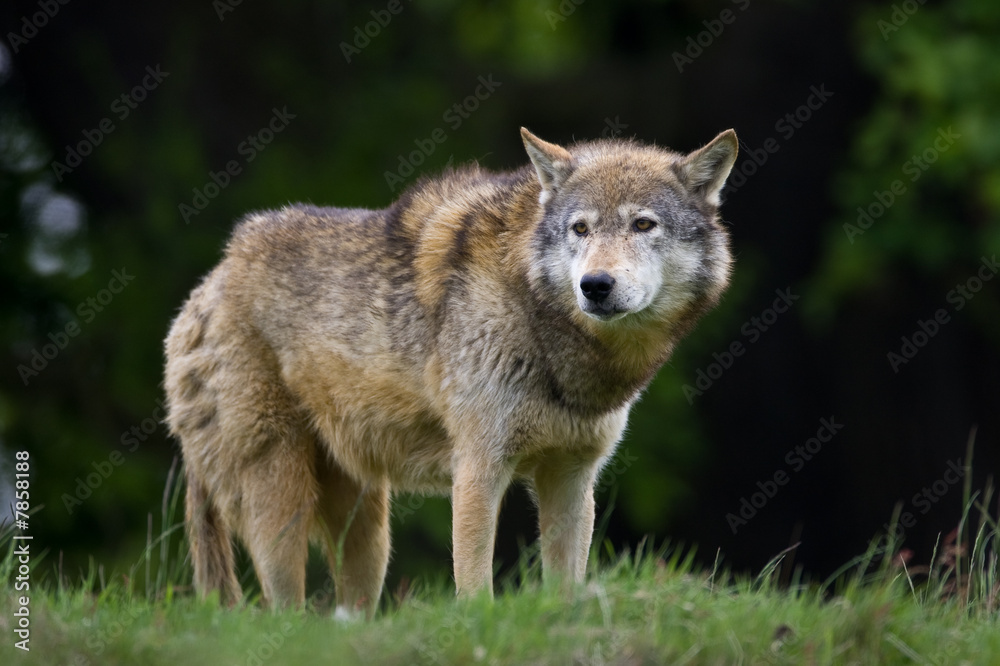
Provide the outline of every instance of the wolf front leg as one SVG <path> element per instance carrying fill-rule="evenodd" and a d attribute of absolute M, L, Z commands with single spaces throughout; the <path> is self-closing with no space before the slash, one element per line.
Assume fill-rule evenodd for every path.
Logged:
<path fill-rule="evenodd" d="M 543 578 L 547 581 L 561 581 L 566 584 L 583 582 L 594 528 L 595 509 L 593 491 L 599 465 L 596 461 L 582 460 L 578 456 L 562 453 L 554 453 L 545 457 L 535 468 L 534 483 L 538 502 L 540 538 L 543 569 Z"/>
<path fill-rule="evenodd" d="M 512 479 L 512 466 L 488 460 L 486 455 L 459 456 L 453 475 L 452 502 L 453 506 L 453 548 L 454 572 L 458 596 L 470 596 L 484 589 L 492 596 L 493 557 L 498 513 L 503 495 Z"/>

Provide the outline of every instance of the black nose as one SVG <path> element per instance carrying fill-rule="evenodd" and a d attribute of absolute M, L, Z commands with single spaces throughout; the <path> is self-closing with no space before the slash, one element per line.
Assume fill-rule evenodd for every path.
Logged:
<path fill-rule="evenodd" d="M 598 303 L 606 299 L 612 290 L 615 284 L 615 279 L 606 272 L 587 273 L 581 280 L 580 285 L 582 293 L 587 299 Z"/>

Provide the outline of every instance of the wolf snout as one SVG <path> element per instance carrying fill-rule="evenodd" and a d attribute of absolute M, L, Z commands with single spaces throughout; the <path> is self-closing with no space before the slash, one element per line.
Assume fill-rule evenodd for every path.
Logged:
<path fill-rule="evenodd" d="M 581 280 L 580 284 L 580 288 L 583 294 L 588 300 L 599 303 L 605 300 L 611 292 L 616 282 L 614 278 L 606 272 L 602 271 L 585 274 Z"/>

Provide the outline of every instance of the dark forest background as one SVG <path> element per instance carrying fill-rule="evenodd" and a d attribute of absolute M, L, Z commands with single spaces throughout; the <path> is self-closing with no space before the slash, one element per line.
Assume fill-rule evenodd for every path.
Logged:
<path fill-rule="evenodd" d="M 162 340 L 185 295 L 216 262 L 234 220 L 246 211 L 297 202 L 385 207 L 418 175 L 470 160 L 501 170 L 526 163 L 517 129 L 523 125 L 551 142 L 623 135 L 689 152 L 732 126 L 742 143 L 724 207 L 737 260 L 731 290 L 668 363 L 633 414 L 630 431 L 601 483 L 599 512 L 614 504 L 606 535 L 620 549 L 646 536 L 697 547 L 700 560 L 752 571 L 798 540 L 793 562 L 824 576 L 864 549 L 889 521 L 896 506 L 911 514 L 904 540 L 926 562 L 938 536 L 956 527 L 963 507 L 957 467 L 975 427 L 974 489 L 1000 468 L 1000 288 L 994 256 L 1000 251 L 1000 4 L 987 0 L 875 2 L 652 1 L 334 2 L 173 1 L 124 4 L 17 0 L 0 8 L 0 494 L 8 505 L 14 451 L 28 450 L 32 461 L 32 533 L 69 575 L 87 567 L 89 557 L 121 572 L 140 558 L 151 513 L 158 531 L 161 496 L 177 447 L 157 421 L 162 394 Z M 398 498 L 390 586 L 403 576 L 446 575 L 450 566 L 448 501 Z M 504 509 L 497 553 L 507 567 L 516 562 L 518 542 L 535 540 L 534 515 L 523 491 L 514 491 Z"/>

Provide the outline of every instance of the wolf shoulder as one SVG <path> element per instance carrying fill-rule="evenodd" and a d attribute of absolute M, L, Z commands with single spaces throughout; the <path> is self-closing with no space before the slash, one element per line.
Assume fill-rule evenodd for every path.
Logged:
<path fill-rule="evenodd" d="M 412 295 L 432 314 L 458 283 L 468 284 L 470 272 L 479 280 L 503 279 L 496 272 L 504 267 L 509 248 L 503 246 L 512 231 L 533 221 L 534 211 L 518 208 L 530 172 L 526 171 L 493 173 L 473 166 L 418 181 L 387 207 L 380 209 L 345 208 L 292 204 L 281 209 L 250 213 L 236 225 L 226 250 L 226 261 L 271 277 L 300 297 L 316 296 L 332 289 L 336 298 L 343 287 L 350 286 L 352 296 L 381 294 L 396 300 Z"/>

